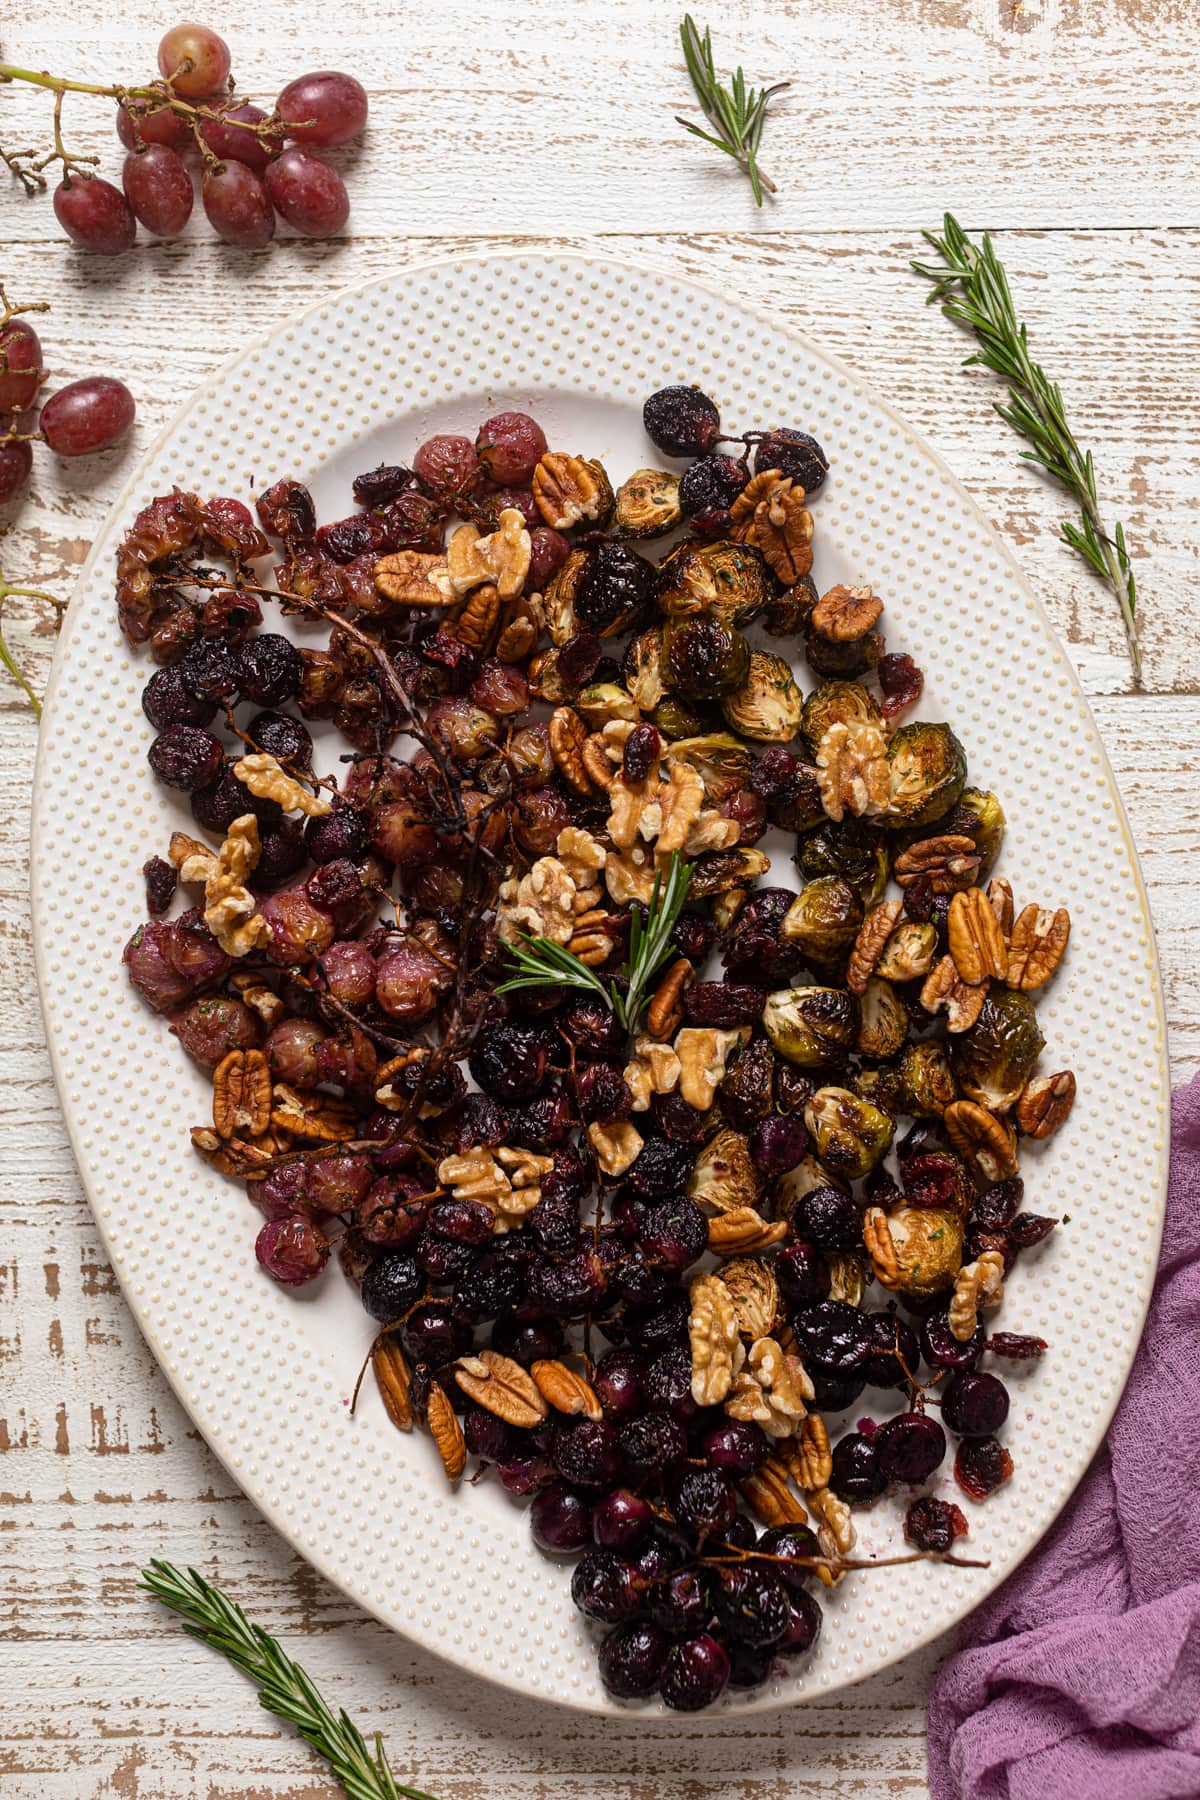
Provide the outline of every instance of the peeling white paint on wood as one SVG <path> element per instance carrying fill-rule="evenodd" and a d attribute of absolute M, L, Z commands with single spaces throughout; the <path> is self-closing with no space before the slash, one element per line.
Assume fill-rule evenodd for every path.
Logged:
<path fill-rule="evenodd" d="M 313 0 L 221 17 L 244 86 L 265 96 L 308 63 L 348 65 L 372 86 L 373 128 L 364 148 L 344 153 L 355 205 L 350 240 L 243 257 L 214 243 L 199 216 L 181 245 L 140 244 L 119 266 L 89 264 L 60 241 L 48 199 L 25 203 L 0 182 L 0 270 L 11 294 L 54 303 L 42 336 L 55 382 L 112 369 L 139 395 L 138 446 L 147 444 L 193 386 L 254 332 L 341 285 L 438 253 L 519 242 L 601 246 L 698 276 L 791 318 L 848 361 L 935 444 L 1015 551 L 1079 667 L 1129 810 L 1159 932 L 1176 1077 L 1200 1067 L 1200 880 L 1195 773 L 1200 764 L 1200 639 L 1196 619 L 1200 455 L 1193 430 L 1200 396 L 1200 229 L 1189 118 L 1200 73 L 1200 22 L 1188 0 L 797 0 L 767 8 L 735 0 L 708 9 L 719 53 L 741 55 L 751 79 L 796 79 L 763 147 L 781 199 L 758 214 L 742 181 L 671 122 L 688 105 L 670 12 L 647 0 L 571 6 L 565 35 L 561 0 L 481 0 L 467 14 L 424 0 L 346 3 L 334 18 Z M 123 1306 L 78 1187 L 49 1074 L 28 943 L 27 832 L 35 728 L 23 701 L 5 684 L 0 692 L 0 1543 L 6 1574 L 0 1642 L 0 1784 L 7 1800 L 323 1800 L 335 1792 L 296 1736 L 257 1710 L 247 1686 L 136 1593 L 137 1568 L 153 1554 L 213 1571 L 256 1617 L 281 1632 L 335 1699 L 386 1735 L 397 1767 L 442 1799 L 743 1800 L 914 1800 L 925 1794 L 924 1700 L 937 1648 L 831 1702 L 736 1725 L 601 1723 L 518 1703 L 411 1651 L 328 1588 L 265 1525 L 186 1423 Z M 905 266 L 945 207 L 994 230 L 1041 355 L 1095 451 L 1108 513 L 1124 518 L 1140 566 L 1147 685 L 1133 691 L 1114 600 L 1054 540 L 1061 499 L 1027 469 L 990 411 L 994 384 L 959 367 L 967 347 L 931 309 Z M 3 556 L 7 577 L 65 591 L 129 463 L 119 456 L 59 468 L 47 456 Z M 8 25 L 5 59 L 102 80 L 148 70 L 165 16 L 133 0 L 115 17 L 57 5 Z M 27 602 L 5 619 L 6 636 L 41 687 L 54 642 L 49 611 Z M 106 104 L 79 99 L 67 105 L 68 138 L 117 174 L 121 160 Z M 0 88 L 0 142 L 47 139 L 47 97 Z M 79 845 L 81 880 L 97 846 Z"/>

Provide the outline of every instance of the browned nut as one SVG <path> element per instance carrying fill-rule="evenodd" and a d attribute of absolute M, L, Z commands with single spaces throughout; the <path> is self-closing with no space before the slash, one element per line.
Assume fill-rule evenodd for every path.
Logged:
<path fill-rule="evenodd" d="M 682 996 L 694 978 L 694 967 L 687 958 L 680 957 L 667 971 L 655 992 L 647 1012 L 645 1029 L 648 1036 L 658 1041 L 663 1041 L 673 1036 L 683 1022 Z"/>
<path fill-rule="evenodd" d="M 548 731 L 551 753 L 556 766 L 566 781 L 581 795 L 590 795 L 593 791 L 593 785 L 582 760 L 582 753 L 588 734 L 583 721 L 571 706 L 561 706 L 551 715 Z"/>
<path fill-rule="evenodd" d="M 382 557 L 374 566 L 375 587 L 383 597 L 398 605 L 421 607 L 444 607 L 455 604 L 459 597 L 451 580 L 446 556 L 409 550 L 402 550 Z"/>
<path fill-rule="evenodd" d="M 744 537 L 759 505 L 763 500 L 771 498 L 777 491 L 786 490 L 790 482 L 777 470 L 767 470 L 756 474 L 733 501 L 730 510 L 730 517 L 734 527 L 743 528 L 735 532 L 735 536 Z"/>
<path fill-rule="evenodd" d="M 266 1056 L 260 1050 L 233 1050 L 226 1055 L 216 1067 L 213 1078 L 213 1122 L 221 1137 L 228 1140 L 237 1135 L 258 1137 L 271 1125 L 272 1099 L 270 1072 Z"/>
<path fill-rule="evenodd" d="M 730 1210 L 709 1220 L 707 1239 L 709 1249 L 721 1256 L 740 1256 L 771 1247 L 787 1236 L 788 1227 L 785 1221 L 767 1222 L 753 1207 L 745 1206 Z"/>
<path fill-rule="evenodd" d="M 862 994 L 900 917 L 903 902 L 899 901 L 882 901 L 867 914 L 854 942 L 848 961 L 846 983 L 851 992 Z"/>
<path fill-rule="evenodd" d="M 225 1141 L 211 1127 L 192 1127 L 191 1138 L 193 1148 L 220 1173 L 246 1182 L 264 1178 L 269 1171 L 276 1149 L 271 1146 L 272 1134 L 267 1133 L 253 1141 L 237 1136 Z"/>
<path fill-rule="evenodd" d="M 496 637 L 501 609 L 501 602 L 498 588 L 491 582 L 475 589 L 466 602 L 450 629 L 456 640 L 487 655 Z"/>
<path fill-rule="evenodd" d="M 1066 1120 L 1073 1106 L 1076 1095 L 1076 1079 L 1072 1071 L 1063 1071 L 1047 1076 L 1034 1076 L 1026 1085 L 1017 1103 L 1015 1117 L 1020 1130 L 1028 1137 L 1039 1140 L 1051 1137 Z"/>
<path fill-rule="evenodd" d="M 313 1143 L 347 1141 L 357 1136 L 357 1116 L 353 1105 L 325 1096 L 302 1095 L 280 1082 L 274 1086 L 270 1119 L 272 1127 L 289 1132 L 304 1141 Z"/>
<path fill-rule="evenodd" d="M 946 1013 L 948 1033 L 962 1033 L 975 1024 L 982 1010 L 986 994 L 986 986 L 973 986 L 963 981 L 951 956 L 942 957 L 927 976 L 920 993 L 920 1004 L 930 1013 L 942 1012 Z"/>
<path fill-rule="evenodd" d="M 897 1253 L 886 1214 L 882 1208 L 871 1205 L 863 1215 L 863 1236 L 865 1246 L 871 1258 L 874 1275 L 883 1287 L 894 1289 L 899 1286 L 901 1275 Z"/>
<path fill-rule="evenodd" d="M 573 931 L 567 946 L 572 955 L 589 967 L 597 967 L 608 959 L 613 950 L 613 939 L 608 929 L 613 917 L 601 908 L 593 908 L 575 917 Z"/>
<path fill-rule="evenodd" d="M 740 1491 L 751 1513 L 766 1526 L 805 1523 L 809 1516 L 802 1499 L 791 1488 L 788 1468 L 777 1455 L 773 1454 L 766 1458 L 757 1471 L 740 1485 Z"/>
<path fill-rule="evenodd" d="M 522 1429 L 533 1429 L 545 1419 L 550 1409 L 530 1374 L 520 1363 L 494 1350 L 485 1349 L 476 1354 L 460 1357 L 455 1367 L 455 1380 L 460 1389 L 475 1403 L 507 1423 Z"/>
<path fill-rule="evenodd" d="M 603 1417 L 603 1409 L 598 1397 L 589 1382 L 559 1360 L 537 1360 L 530 1365 L 530 1374 L 543 1400 L 556 1411 L 569 1415 L 582 1415 L 595 1422 Z"/>
<path fill-rule="evenodd" d="M 922 875 L 929 876 L 934 894 L 950 894 L 973 885 L 982 862 L 972 838 L 963 835 L 949 834 L 918 841 L 900 854 L 894 866 L 894 874 L 898 884 L 907 889 Z"/>
<path fill-rule="evenodd" d="M 601 517 L 611 497 L 606 478 L 601 482 L 594 468 L 580 457 L 560 452 L 547 452 L 533 472 L 532 486 L 535 503 L 545 523 L 554 530 L 565 531 L 584 520 L 593 521 Z"/>
<path fill-rule="evenodd" d="M 756 505 L 752 519 L 742 529 L 740 535 L 757 546 L 775 575 L 787 587 L 795 585 L 812 567 L 813 517 L 805 506 L 805 492 L 789 480 L 777 480 L 774 487 Z"/>
<path fill-rule="evenodd" d="M 996 915 L 1006 946 L 1010 940 L 1014 917 L 1014 902 L 1011 884 L 1005 877 L 997 876 L 989 882 L 987 893 L 988 899 Z"/>
<path fill-rule="evenodd" d="M 949 949 L 961 979 L 969 985 L 979 985 L 991 978 L 1004 979 L 1007 967 L 1007 948 L 996 914 L 983 890 L 974 887 L 956 892 L 951 898 L 948 916 L 948 935 Z"/>
<path fill-rule="evenodd" d="M 411 1431 L 413 1421 L 410 1372 L 404 1353 L 391 1332 L 378 1336 L 371 1352 L 371 1362 L 377 1385 L 386 1411 L 393 1425 L 401 1431 Z"/>
<path fill-rule="evenodd" d="M 1012 928 L 1006 979 L 1009 987 L 1027 992 L 1034 991 L 1044 985 L 1055 972 L 1067 947 L 1070 933 L 1070 917 L 1066 909 L 1048 910 L 1032 904 L 1023 908 Z"/>
<path fill-rule="evenodd" d="M 604 791 L 610 791 L 616 779 L 616 770 L 608 755 L 605 741 L 601 732 L 594 732 L 589 734 L 583 746 L 581 759 L 584 768 L 594 785 Z"/>
<path fill-rule="evenodd" d="M 945 1130 L 952 1146 L 963 1159 L 981 1184 L 991 1186 L 1018 1173 L 1015 1134 L 1009 1124 L 974 1102 L 960 1099 L 947 1107 L 943 1116 Z"/>
<path fill-rule="evenodd" d="M 865 637 L 876 624 L 883 610 L 883 603 L 868 587 L 853 587 L 838 583 L 824 594 L 813 609 L 809 623 L 816 635 L 833 643 L 849 643 Z"/>
<path fill-rule="evenodd" d="M 462 1428 L 451 1402 L 444 1390 L 435 1382 L 430 1391 L 427 1404 L 426 1423 L 434 1439 L 448 1479 L 454 1483 L 461 1478 L 466 1465 L 466 1448 Z"/>

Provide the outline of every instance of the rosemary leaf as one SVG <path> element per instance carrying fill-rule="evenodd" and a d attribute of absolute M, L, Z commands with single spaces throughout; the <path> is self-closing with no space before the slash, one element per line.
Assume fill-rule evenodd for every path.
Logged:
<path fill-rule="evenodd" d="M 294 1726 L 318 1754 L 323 1757 L 350 1800 L 433 1800 L 427 1793 L 397 1782 L 378 1734 L 369 1750 L 359 1730 L 343 1709 L 335 1715 L 303 1668 L 290 1658 L 276 1639 L 246 1618 L 243 1610 L 191 1568 L 185 1574 L 169 1563 L 155 1558 L 142 1572 L 143 1587 L 183 1620 L 187 1633 L 216 1650 L 258 1686 L 261 1707 Z"/>
<path fill-rule="evenodd" d="M 762 207 L 764 192 L 776 193 L 776 185 L 758 167 L 757 155 L 768 107 L 775 96 L 791 84 L 785 81 L 757 90 L 747 85 L 743 69 L 739 65 L 728 88 L 723 86 L 716 72 L 710 31 L 706 26 L 702 37 L 692 15 L 685 15 L 679 33 L 687 71 L 701 109 L 712 128 L 712 133 L 677 114 L 676 123 L 734 159 L 750 181 L 756 204 Z"/>
<path fill-rule="evenodd" d="M 974 335 L 980 347 L 965 361 L 988 368 L 1008 384 L 1008 403 L 994 406 L 999 416 L 1033 447 L 1020 453 L 1021 459 L 1038 465 L 1070 493 L 1081 509 L 1079 522 L 1064 521 L 1060 527 L 1062 540 L 1079 554 L 1089 568 L 1111 587 L 1119 603 L 1135 677 L 1141 678 L 1141 659 L 1137 628 L 1137 591 L 1122 524 L 1116 523 L 1110 536 L 1102 522 L 1092 452 L 1082 452 L 1068 422 L 1061 391 L 1029 353 L 1026 326 L 1018 320 L 1006 272 L 987 233 L 977 247 L 951 214 L 945 214 L 942 235 L 922 234 L 943 260 L 938 264 L 910 263 L 914 271 L 932 284 L 927 303 L 940 303 L 944 315 Z"/>

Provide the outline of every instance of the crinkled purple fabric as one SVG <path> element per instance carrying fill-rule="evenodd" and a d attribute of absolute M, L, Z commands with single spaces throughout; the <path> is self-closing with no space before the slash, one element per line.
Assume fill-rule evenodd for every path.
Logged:
<path fill-rule="evenodd" d="M 1056 1526 L 1025 1563 L 963 1626 L 958 1647 L 938 1674 L 929 1701 L 929 1780 L 934 1800 L 1196 1800 L 1200 1795 L 1200 1076 L 1174 1096 L 1171 1169 L 1164 1239 L 1155 1291 L 1138 1355 L 1104 1446 Z"/>

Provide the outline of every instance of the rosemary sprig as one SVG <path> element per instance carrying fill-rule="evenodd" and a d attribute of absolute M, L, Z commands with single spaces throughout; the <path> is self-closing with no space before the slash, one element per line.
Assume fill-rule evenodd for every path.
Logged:
<path fill-rule="evenodd" d="M 399 1783 L 392 1772 L 380 1737 L 376 1733 L 373 1753 L 344 1709 L 334 1714 L 302 1667 L 291 1659 L 273 1636 L 248 1620 L 242 1610 L 192 1568 L 185 1574 L 169 1563 L 155 1558 L 142 1573 L 143 1587 L 185 1621 L 186 1631 L 227 1658 L 259 1687 L 259 1702 L 266 1711 L 296 1726 L 303 1738 L 327 1761 L 349 1800 L 433 1800 L 421 1790 Z"/>
<path fill-rule="evenodd" d="M 774 194 L 777 187 L 758 166 L 757 153 L 768 108 L 774 96 L 791 85 L 787 80 L 758 90 L 747 86 L 740 64 L 728 88 L 722 85 L 716 73 L 710 31 L 706 26 L 702 37 L 692 15 L 685 15 L 679 32 L 687 70 L 701 108 L 714 129 L 711 133 L 679 115 L 675 119 L 688 131 L 732 157 L 749 178 L 757 205 L 762 207 L 764 191 Z"/>
<path fill-rule="evenodd" d="M 1029 354 L 1026 326 L 1017 318 L 1006 273 L 987 233 L 977 247 L 951 214 L 945 214 L 942 236 L 927 232 L 922 235 L 943 259 L 940 266 L 911 262 L 914 271 L 934 284 L 927 303 L 940 302 L 944 315 L 974 334 L 980 347 L 965 363 L 985 366 L 1004 378 L 1008 386 L 1008 405 L 995 405 L 999 416 L 1034 447 L 1021 453 L 1022 459 L 1040 465 L 1071 494 L 1080 506 L 1080 522 L 1063 521 L 1060 535 L 1113 590 L 1119 602 L 1135 676 L 1142 676 L 1136 616 L 1137 591 L 1122 524 L 1117 523 L 1110 535 L 1101 521 L 1092 453 L 1082 452 L 1067 422 L 1061 391 Z"/>
<path fill-rule="evenodd" d="M 671 857 L 664 884 L 661 870 L 656 874 L 649 904 L 644 919 L 640 908 L 632 911 L 628 955 L 620 972 L 626 984 L 624 993 L 615 981 L 607 985 L 570 950 L 544 937 L 526 936 L 524 942 L 508 949 L 517 974 L 495 990 L 500 993 L 535 988 L 569 986 L 595 992 L 609 1005 L 625 1029 L 632 1034 L 649 999 L 649 988 L 655 974 L 672 953 L 670 935 L 686 901 L 693 870 L 675 852 Z"/>

